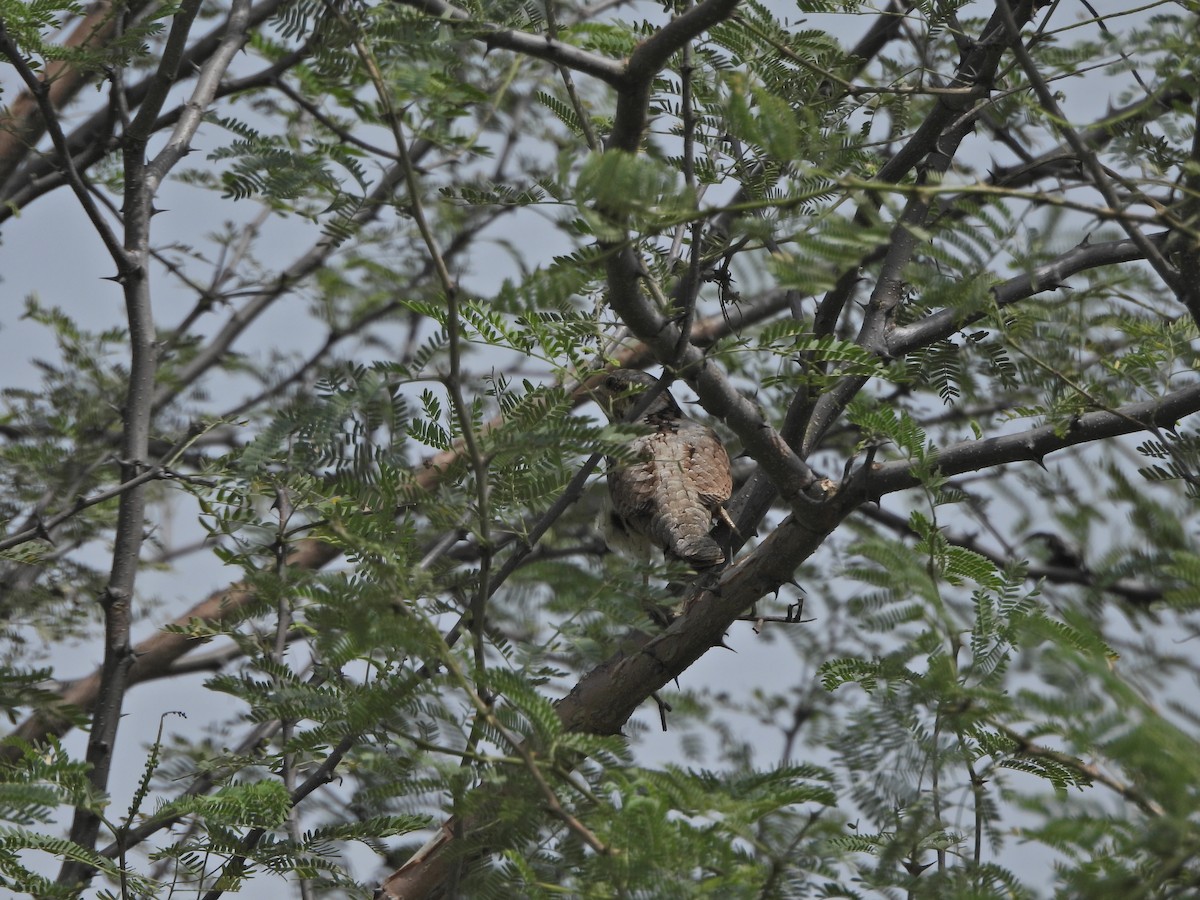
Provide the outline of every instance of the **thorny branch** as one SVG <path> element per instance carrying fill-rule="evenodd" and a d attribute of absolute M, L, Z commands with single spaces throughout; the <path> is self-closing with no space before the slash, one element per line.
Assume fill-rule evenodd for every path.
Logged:
<path fill-rule="evenodd" d="M 200 0 L 187 0 L 173 19 L 163 54 L 146 100 L 126 132 L 123 153 L 124 179 L 124 238 L 119 247 L 111 247 L 125 297 L 131 360 L 123 417 L 121 480 L 128 483 L 138 476 L 148 460 L 157 360 L 156 335 L 149 284 L 150 228 L 154 197 L 163 178 L 184 154 L 227 66 L 246 39 L 249 0 L 235 0 L 229 12 L 224 38 L 201 72 L 192 94 L 190 111 L 179 120 L 169 140 L 153 159 L 147 160 L 146 152 L 155 119 L 177 75 L 190 29 L 200 7 Z M 120 495 L 110 578 L 100 602 L 104 613 L 105 648 L 88 746 L 89 780 L 98 793 L 106 790 L 130 670 L 134 662 L 130 640 L 134 589 L 145 531 L 145 484 L 138 484 Z M 95 845 L 101 818 L 91 809 L 78 808 L 70 832 L 71 841 L 90 850 Z M 85 865 L 70 860 L 63 865 L 57 881 L 71 886 L 91 875 Z M 56 147 L 68 169 L 72 166 L 57 122 L 51 125 Z M 76 188 L 81 200 L 92 201 L 81 181 Z M 54 117 L 48 106 L 45 110 L 49 126 Z M 116 238 L 102 229 L 107 244 Z"/>
<path fill-rule="evenodd" d="M 685 648 L 677 653 L 656 637 L 651 649 L 608 661 L 584 678 L 559 709 L 571 728 L 618 729 L 651 683 L 663 683 L 707 649 L 744 605 L 783 582 L 785 560 L 794 567 L 861 501 L 915 483 L 912 468 L 892 463 L 856 473 L 836 494 L 828 494 L 787 431 L 776 435 L 760 414 L 699 351 L 706 322 L 678 327 L 647 301 L 646 270 L 630 247 L 621 247 L 608 258 L 614 305 L 648 341 L 625 358 L 646 365 L 655 358 L 671 364 L 694 384 L 709 410 L 727 419 L 796 509 L 816 510 L 808 522 L 791 521 L 724 576 L 721 591 L 671 627 L 671 646 Z M 702 2 L 645 41 L 627 63 L 605 59 L 556 40 L 474 22 L 466 11 L 434 0 L 409 4 L 441 18 L 488 45 L 547 60 L 560 68 L 581 120 L 586 110 L 570 86 L 570 71 L 592 76 L 620 92 L 617 124 L 609 144 L 638 152 L 646 128 L 645 109 L 637 109 L 651 81 L 682 47 L 733 9 L 734 3 Z M 1054 450 L 1158 424 L 1167 425 L 1200 407 L 1197 392 L 1184 389 L 1153 402 L 1082 416 L 1064 436 L 1042 428 L 984 443 L 948 447 L 936 459 L 943 473 L 967 471 L 1012 460 L 1037 459 Z M 901 301 L 896 289 L 905 263 L 912 254 L 912 234 L 928 216 L 928 195 L 912 198 L 884 251 L 883 270 L 859 342 L 884 355 L 899 355 L 947 336 L 984 313 L 976 310 L 941 310 L 911 324 L 897 327 L 889 315 Z M 1140 242 L 1132 234 L 1130 240 L 1078 247 L 1052 262 L 993 289 L 1000 306 L 1055 288 L 1070 275 L 1092 267 L 1145 258 L 1162 250 L 1159 235 Z M 933 127 L 928 119 L 916 138 L 887 163 L 896 179 L 929 158 L 925 173 L 934 172 L 953 154 L 955 140 L 974 114 L 953 108 Z M 128 684 L 159 675 L 197 643 L 176 635 L 155 635 L 129 670 Z M 237 585 L 199 605 L 193 613 L 212 622 L 235 614 L 252 595 Z M 584 485 L 589 470 L 585 467 L 510 561 L 519 560 Z M 226 353 L 249 320 L 235 322 L 206 348 L 205 362 L 187 373 L 190 384 Z M 961 85 L 937 91 L 950 103 L 986 93 L 986 68 L 977 68 L 975 59 Z M 859 387 L 847 380 L 835 400 L 813 417 L 811 448 Z M 301 542 L 286 564 L 317 567 L 333 559 L 338 552 L 315 542 Z M 68 691 L 86 709 L 107 693 L 102 677 L 83 680 Z M 823 308 L 829 332 L 845 307 L 848 290 L 831 294 Z M 486 483 L 486 461 L 468 441 L 440 461 L 465 453 Z M 32 738 L 68 728 L 33 718 L 22 727 Z M 887 40 L 906 5 L 894 3 L 876 38 Z M 760 309 L 765 317 L 787 307 L 789 298 L 779 293 Z M 504 580 L 507 567 L 480 581 L 483 598 Z M 458 295 L 444 262 L 437 267 L 447 299 Z M 122 494 L 150 479 L 145 468 L 119 486 Z M 393 188 L 400 177 L 412 178 L 412 162 L 388 172 Z M 554 791 L 543 782 L 549 808 L 556 816 Z M 978 45 L 995 51 L 993 28 Z M 179 127 L 185 130 L 191 108 L 179 108 Z M 155 409 L 174 397 L 161 387 Z M 732 312 L 747 322 L 759 314 L 737 309 Z M 435 243 L 428 246 L 435 265 L 443 258 Z M 187 143 L 169 143 L 172 155 L 185 152 Z M 134 467 L 146 464 L 143 455 L 126 455 Z M 427 483 L 433 485 L 442 470 L 433 466 Z M 461 374 L 457 360 L 450 367 L 454 383 Z M 699 219 L 693 230 L 693 246 L 699 247 Z M 55 142 L 66 165 L 73 157 Z M 409 184 L 414 206 L 420 211 L 417 191 Z M 163 118 L 139 113 L 158 127 Z M 308 269 L 278 288 L 289 289 Z M 486 498 L 480 498 L 480 516 L 487 514 Z M 400 153 L 406 152 L 403 136 L 398 133 Z M 846 285 L 859 275 L 847 272 Z M 459 411 L 467 409 L 460 391 Z M 435 854 L 420 854 L 419 864 Z"/>
<path fill-rule="evenodd" d="M 9 107 L 8 128 L 0 132 L 0 212 L 0 223 L 12 217 L 31 202 L 64 182 L 55 153 L 26 158 L 33 146 L 32 137 L 18 147 L 7 148 L 6 140 L 25 127 L 35 127 L 39 132 L 44 127 L 32 94 L 27 92 Z M 79 172 L 89 168 L 118 146 L 113 133 L 114 119 L 110 108 L 100 108 L 66 136 L 68 155 Z M 188 47 L 178 66 L 177 82 L 194 77 L 221 45 L 226 28 L 222 23 Z M 86 81 L 88 75 L 55 62 L 47 70 L 53 74 L 50 98 L 55 109 L 60 109 Z M 109 2 L 95 3 L 86 18 L 73 32 L 68 45 L 90 32 L 98 47 L 102 35 L 106 40 L 117 19 Z M 301 50 L 297 55 L 287 54 L 260 73 L 221 84 L 215 96 L 224 96 L 264 83 L 298 62 L 304 55 Z M 119 105 L 126 110 L 134 109 L 144 102 L 156 76 L 151 75 L 120 92 Z M 276 13 L 287 0 L 266 0 L 251 9 L 246 28 L 257 27 Z M 184 108 L 180 106 L 158 117 L 155 130 L 175 124 Z M 98 29 L 97 24 L 106 20 L 112 21 Z M 141 4 L 134 4 L 131 13 Z"/>

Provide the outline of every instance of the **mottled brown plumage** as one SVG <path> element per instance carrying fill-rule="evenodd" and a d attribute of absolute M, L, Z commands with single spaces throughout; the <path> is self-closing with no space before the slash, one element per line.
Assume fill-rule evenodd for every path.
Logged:
<path fill-rule="evenodd" d="M 669 557 L 679 559 L 697 569 L 705 569 L 725 562 L 725 551 L 710 535 L 714 516 L 732 494 L 729 457 L 714 430 L 685 416 L 672 396 L 664 389 L 637 420 L 651 430 L 633 439 L 632 450 L 637 461 L 627 463 L 610 460 L 607 478 L 612 508 L 606 529 L 613 549 L 634 550 L 639 541 L 659 547 Z M 657 380 L 641 371 L 617 370 L 606 376 L 597 392 L 611 419 L 622 422 Z"/>

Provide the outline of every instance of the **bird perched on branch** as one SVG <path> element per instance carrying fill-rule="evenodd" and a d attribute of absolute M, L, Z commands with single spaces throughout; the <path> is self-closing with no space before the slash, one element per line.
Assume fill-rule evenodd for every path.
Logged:
<path fill-rule="evenodd" d="M 722 505 L 731 497 L 732 483 L 729 457 L 714 430 L 685 416 L 670 393 L 662 389 L 635 421 L 651 430 L 634 438 L 631 445 L 633 461 L 609 460 L 607 479 L 612 508 L 607 513 L 606 540 L 612 549 L 631 550 L 638 556 L 649 556 L 649 545 L 659 547 L 667 557 L 681 560 L 699 571 L 725 563 L 726 552 L 711 535 L 714 515 L 729 520 Z M 623 422 L 658 380 L 636 370 L 616 370 L 606 375 L 594 393 L 613 422 Z"/>

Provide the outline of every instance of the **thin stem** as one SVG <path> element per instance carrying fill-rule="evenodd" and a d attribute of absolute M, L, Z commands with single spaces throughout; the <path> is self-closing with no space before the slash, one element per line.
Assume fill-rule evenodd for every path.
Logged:
<path fill-rule="evenodd" d="M 155 192 L 164 177 L 179 159 L 199 124 L 220 79 L 238 47 L 244 42 L 249 0 L 238 0 L 231 6 L 222 43 L 201 72 L 192 96 L 196 107 L 183 117 L 162 151 L 149 163 L 146 152 L 154 121 L 176 77 L 189 32 L 201 5 L 200 0 L 186 0 L 174 17 L 160 63 L 145 102 L 126 134 L 122 153 L 124 176 L 124 236 L 118 259 L 119 280 L 124 290 L 131 359 L 124 409 L 121 449 L 121 480 L 128 483 L 144 471 L 148 461 L 157 361 L 157 343 L 149 280 L 150 226 Z M 117 732 L 134 657 L 130 639 L 135 584 L 145 532 L 146 485 L 140 484 L 120 495 L 109 582 L 99 602 L 104 614 L 104 658 L 86 758 L 90 766 L 89 781 L 97 793 L 105 792 L 115 753 Z M 77 808 L 70 831 L 71 840 L 89 850 L 95 846 L 101 818 L 92 810 Z M 58 883 L 73 886 L 92 877 L 89 866 L 70 860 L 60 870 Z M 89 210 L 97 209 L 81 180 L 73 184 Z M 60 128 L 54 144 L 65 155 L 65 145 Z"/>
<path fill-rule="evenodd" d="M 332 781 L 336 770 L 345 755 L 354 745 L 357 740 L 357 735 L 348 735 L 339 742 L 316 770 L 298 787 L 289 794 L 290 805 L 293 809 L 304 799 L 320 787 Z M 223 869 L 229 871 L 241 870 L 248 854 L 266 834 L 267 830 L 263 828 L 253 828 L 247 833 L 240 846 L 240 852 L 226 863 Z M 203 895 L 203 900 L 217 900 L 224 892 L 224 887 L 215 887 Z M 220 885 L 222 880 L 219 876 L 215 882 Z"/>
<path fill-rule="evenodd" d="M 996 9 L 1002 20 L 1015 56 L 1044 108 L 1059 131 L 1088 171 L 1097 190 L 1112 209 L 1120 210 L 1122 205 L 1104 168 L 1067 119 L 1021 38 L 1020 29 L 1007 0 L 997 0 Z M 1137 228 L 1122 215 L 1116 219 L 1128 236 L 1138 246 L 1146 260 L 1169 288 L 1180 297 L 1196 322 L 1200 325 L 1200 285 L 1186 285 L 1156 246 Z"/>
<path fill-rule="evenodd" d="M 1162 806 L 1131 785 L 1125 783 L 1103 771 L 1099 766 L 1084 761 L 1069 754 L 1040 745 L 1014 729 L 994 721 L 990 723 L 1016 745 L 1018 754 L 1046 759 L 1073 771 L 1088 781 L 1103 785 L 1136 805 L 1144 812 L 1152 816 L 1160 817 L 1166 814 Z"/>
<path fill-rule="evenodd" d="M 358 27 L 347 21 L 343 13 L 335 7 L 328 6 L 354 33 L 354 45 L 368 72 L 393 134 L 408 190 L 410 211 L 432 262 L 447 304 L 446 321 L 449 369 L 443 380 L 451 399 L 462 435 L 465 452 L 474 474 L 479 539 L 482 551 L 477 586 L 470 606 L 477 674 L 480 684 L 485 671 L 484 628 L 487 601 L 491 593 L 489 582 L 492 553 L 489 463 L 482 451 L 462 388 L 460 290 L 450 272 L 444 255 L 426 215 L 418 175 L 410 157 L 401 122 L 380 70 Z"/>
<path fill-rule="evenodd" d="M 570 68 L 560 62 L 557 67 L 569 99 L 575 112 L 589 150 L 595 152 L 602 148 L 600 141 L 591 122 L 590 115 L 578 94 Z M 547 24 L 547 33 L 551 41 L 557 40 L 558 28 L 554 0 L 545 3 L 545 12 Z"/>
<path fill-rule="evenodd" d="M 27 63 L 9 33 L 4 19 L 0 17 L 0 52 L 12 65 L 36 102 L 60 162 L 67 181 L 89 220 L 106 247 L 118 270 L 118 276 L 123 276 L 132 264 L 130 258 L 116 234 L 95 203 L 82 176 L 76 167 L 57 113 L 50 99 L 50 87 L 44 82 L 39 80 Z M 198 8 L 199 0 L 193 0 L 192 6 Z"/>
<path fill-rule="evenodd" d="M 686 272 L 677 291 L 679 331 L 677 349 L 672 364 L 676 370 L 682 361 L 685 349 L 690 342 L 697 301 L 699 296 L 703 230 L 703 219 L 697 218 L 690 226 L 690 250 Z M 691 196 L 697 196 L 695 163 L 697 119 L 694 108 L 693 87 L 693 46 L 689 41 L 683 47 L 680 71 L 681 81 L 681 110 L 683 138 L 683 172 L 686 186 Z"/>
<path fill-rule="evenodd" d="M 488 47 L 510 50 L 533 58 L 542 59 L 597 78 L 615 86 L 623 83 L 624 67 L 620 62 L 544 36 L 531 34 L 474 19 L 467 11 L 442 0 L 401 0 L 407 5 L 420 10 L 448 24 L 470 25 L 470 35 Z"/>

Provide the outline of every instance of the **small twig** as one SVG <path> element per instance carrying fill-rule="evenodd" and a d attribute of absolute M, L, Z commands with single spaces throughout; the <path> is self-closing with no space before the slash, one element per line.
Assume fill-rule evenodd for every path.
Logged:
<path fill-rule="evenodd" d="M 772 623 L 789 625 L 806 624 L 816 621 L 815 617 L 806 619 L 798 618 L 790 614 L 781 616 L 775 615 L 751 615 L 737 616 L 736 621 L 750 622 L 754 624 L 754 630 L 756 634 L 761 634 L 763 624 Z"/>
<path fill-rule="evenodd" d="M 1096 156 L 1086 145 L 1063 113 L 1054 94 L 1049 88 L 1022 40 L 1020 30 L 1007 0 L 997 0 L 996 10 L 1001 17 L 1015 56 L 1029 81 L 1042 106 L 1091 176 L 1094 186 L 1111 208 L 1118 211 L 1123 208 L 1110 180 Z M 1143 256 L 1163 281 L 1183 302 L 1195 321 L 1200 325 L 1200 285 L 1188 285 L 1182 282 L 1177 273 L 1152 241 L 1124 215 L 1118 215 L 1117 221 L 1132 241 L 1137 245 Z"/>
<path fill-rule="evenodd" d="M 36 539 L 49 539 L 52 530 L 84 510 L 118 497 L 151 481 L 169 478 L 163 466 L 151 466 L 132 478 L 85 498 L 78 498 L 68 509 L 46 518 L 39 518 L 35 524 L 17 533 L 0 540 L 0 551 L 4 551 Z"/>
<path fill-rule="evenodd" d="M 330 236 L 323 236 L 265 286 L 253 293 L 251 301 L 238 309 L 204 347 L 179 368 L 171 382 L 159 386 L 154 399 L 154 410 L 161 410 L 203 374 L 227 358 L 227 352 L 238 337 L 279 299 L 310 275 L 325 265 L 338 246 L 338 242 Z M 359 227 L 373 220 L 378 214 L 384 201 L 390 197 L 400 179 L 398 166 L 387 171 L 352 218 L 353 226 Z M 243 402 L 229 413 L 236 416 L 249 407 Z"/>
<path fill-rule="evenodd" d="M 130 256 L 94 201 L 82 176 L 75 165 L 58 114 L 50 100 L 49 86 L 38 78 L 26 61 L 8 32 L 5 20 L 0 17 L 0 52 L 14 68 L 30 93 L 34 97 L 56 152 L 61 160 L 61 166 L 67 181 L 95 230 L 103 242 L 118 270 L 118 275 L 123 275 L 132 264 Z"/>
<path fill-rule="evenodd" d="M 665 701 L 657 691 L 651 693 L 651 697 L 656 703 L 660 718 L 660 724 L 662 732 L 666 733 L 668 729 L 667 714 L 672 711 L 671 705 Z"/>
<path fill-rule="evenodd" d="M 334 772 L 344 756 L 355 745 L 358 735 L 348 735 L 339 742 L 316 770 L 298 787 L 289 796 L 290 804 L 293 809 L 305 798 L 319 788 L 332 780 Z M 240 870 L 246 860 L 246 855 L 254 848 L 267 832 L 266 828 L 252 828 L 242 841 L 239 853 L 226 862 L 223 870 Z M 224 887 L 216 887 L 204 894 L 203 900 L 217 900 L 224 892 Z M 221 878 L 216 878 L 217 883 L 221 884 Z"/>
<path fill-rule="evenodd" d="M 356 146 L 369 153 L 389 160 L 400 161 L 397 152 L 382 148 L 364 140 L 349 129 L 342 127 L 316 105 L 279 77 L 272 86 L 302 109 L 345 144 Z"/>
<path fill-rule="evenodd" d="M 1075 756 L 1040 745 L 1019 732 L 998 722 L 992 721 L 992 725 L 1017 746 L 1017 754 L 1046 759 L 1076 772 L 1089 781 L 1103 785 L 1138 806 L 1143 812 L 1156 817 L 1165 816 L 1165 811 L 1162 806 L 1133 787 L 1108 774 L 1095 764 L 1087 763 Z"/>
<path fill-rule="evenodd" d="M 426 215 L 418 176 L 409 153 L 401 121 L 381 72 L 360 28 L 348 21 L 342 11 L 326 0 L 327 8 L 352 30 L 354 45 L 370 77 L 391 129 L 409 194 L 409 210 L 424 243 L 443 291 L 447 307 L 446 323 L 449 371 L 443 379 L 457 417 L 466 456 L 474 473 L 479 538 L 482 552 L 477 576 L 478 582 L 470 607 L 470 623 L 475 636 L 474 648 L 477 683 L 482 684 L 485 671 L 484 635 L 487 602 L 491 594 L 489 580 L 492 559 L 490 481 L 489 462 L 482 450 L 462 388 L 460 298 L 459 286 L 450 273 L 445 257 Z"/>
<path fill-rule="evenodd" d="M 576 114 L 588 148 L 594 152 L 601 149 L 601 143 L 590 120 L 590 116 L 576 89 L 570 68 L 560 62 L 557 67 L 569 99 Z M 554 2 L 547 2 L 544 7 L 547 25 L 547 33 L 550 41 L 556 41 L 558 36 L 558 26 Z"/>

